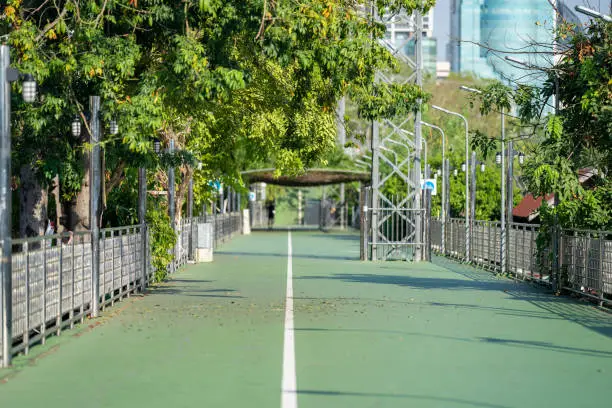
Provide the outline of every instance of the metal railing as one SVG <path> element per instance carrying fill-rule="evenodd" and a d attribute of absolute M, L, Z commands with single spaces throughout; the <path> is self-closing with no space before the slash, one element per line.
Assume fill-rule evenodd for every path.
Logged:
<path fill-rule="evenodd" d="M 507 230 L 506 263 L 506 271 L 517 278 L 530 280 L 549 285 L 555 283 L 558 288 L 574 292 L 598 300 L 600 304 L 612 305 L 612 231 L 593 231 L 566 229 L 561 230 L 559 234 L 559 254 L 553 254 L 553 244 L 543 244 L 538 251 L 537 239 L 539 234 L 539 226 L 531 224 L 510 223 Z M 471 231 L 472 252 L 469 259 L 465 259 L 465 221 L 461 219 L 449 219 L 446 223 L 446 237 L 442 237 L 442 221 L 431 219 L 432 249 L 442 254 L 442 239 L 445 239 L 445 250 L 443 255 L 466 261 L 495 272 L 501 272 L 500 252 L 501 234 L 501 223 L 490 221 L 474 221 Z M 559 268 L 555 270 L 553 259 L 557 255 L 559 260 Z"/>
<path fill-rule="evenodd" d="M 0 321 L 0 334 L 4 334 L 5 325 L 10 325 L 11 343 L 4 346 L 0 335 L 0 367 L 2 364 L 3 350 L 9 350 L 10 355 L 29 352 L 30 347 L 36 344 L 44 343 L 49 336 L 58 335 L 67 328 L 71 328 L 92 314 L 93 296 L 91 231 L 78 232 L 13 240 L 11 281 L 12 305 L 7 322 Z M 148 232 L 145 224 L 100 230 L 100 272 L 98 284 L 100 309 L 104 309 L 136 292 L 144 291 L 155 273 L 152 267 Z M 209 222 L 214 223 L 215 247 L 242 231 L 242 219 L 241 212 L 182 220 L 180 226 L 175 263 L 177 269 L 193 259 L 198 223 Z M 0 281 L 0 297 L 3 292 Z"/>

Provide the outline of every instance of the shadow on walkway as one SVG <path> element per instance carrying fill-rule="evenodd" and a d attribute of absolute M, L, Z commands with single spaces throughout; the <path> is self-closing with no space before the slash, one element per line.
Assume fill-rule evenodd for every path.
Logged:
<path fill-rule="evenodd" d="M 294 258 L 313 259 L 326 260 L 359 260 L 358 256 L 346 256 L 324 255 L 307 254 L 293 253 L 292 256 Z M 229 251 L 224 251 L 222 250 L 217 252 L 218 254 L 238 256 L 247 256 L 270 257 L 278 257 L 287 258 L 287 253 L 273 253 L 251 252 Z"/>
<path fill-rule="evenodd" d="M 492 337 L 477 337 L 473 338 L 437 335 L 425 333 L 411 332 L 396 330 L 382 330 L 343 328 L 295 328 L 294 331 L 313 332 L 343 332 L 352 333 L 395 334 L 405 336 L 415 336 L 473 343 L 487 343 L 522 349 L 533 349 L 593 357 L 604 358 L 612 358 L 612 352 L 600 350 L 572 347 L 559 345 L 549 342 L 511 339 L 507 339 Z"/>
<path fill-rule="evenodd" d="M 528 282 L 516 282 L 511 290 L 504 291 L 514 300 L 527 302 L 550 314 L 579 324 L 602 335 L 612 338 L 612 314 L 608 311 L 597 308 L 589 304 L 584 300 L 579 300 L 571 298 L 554 296 L 548 288 Z M 459 274 L 474 281 L 485 282 L 494 282 L 500 280 L 488 272 L 479 271 L 470 266 L 461 264 L 442 257 L 433 257 L 433 263 L 448 270 Z M 515 281 L 505 280 L 514 283 Z"/>
<path fill-rule="evenodd" d="M 395 275 L 367 274 L 335 274 L 326 276 L 301 276 L 294 279 L 315 279 L 338 280 L 355 283 L 363 283 L 384 284 L 411 287 L 416 289 L 457 290 L 493 290 L 495 291 L 506 290 L 510 287 L 508 281 L 502 280 L 495 282 L 484 282 L 461 279 L 435 278 Z"/>
<path fill-rule="evenodd" d="M 343 391 L 321 390 L 306 390 L 300 389 L 296 393 L 307 395 L 330 396 L 338 396 L 380 398 L 399 398 L 421 400 L 444 402 L 450 404 L 449 406 L 466 405 L 472 407 L 495 408 L 511 408 L 505 405 L 492 404 L 481 402 L 452 398 L 413 394 L 372 393 L 366 392 Z"/>

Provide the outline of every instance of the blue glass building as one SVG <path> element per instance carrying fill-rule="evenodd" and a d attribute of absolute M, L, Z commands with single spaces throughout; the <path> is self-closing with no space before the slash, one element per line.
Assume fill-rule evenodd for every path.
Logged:
<path fill-rule="evenodd" d="M 552 30 L 555 23 L 553 10 L 547 0 L 451 0 L 451 41 L 449 45 L 449 58 L 451 62 L 451 68 L 454 72 L 471 73 L 478 77 L 496 79 L 509 83 L 521 83 L 536 84 L 541 82 L 544 78 L 542 74 L 507 62 L 504 57 L 508 55 L 535 66 L 550 66 L 552 62 Z"/>

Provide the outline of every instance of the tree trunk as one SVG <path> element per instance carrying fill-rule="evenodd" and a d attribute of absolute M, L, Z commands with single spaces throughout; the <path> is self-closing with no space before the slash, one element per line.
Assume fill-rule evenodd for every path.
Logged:
<path fill-rule="evenodd" d="M 182 215 L 182 207 L 185 202 L 186 197 L 189 185 L 189 181 L 193 173 L 192 169 L 188 167 L 184 167 L 181 171 L 182 175 L 182 179 L 179 185 L 175 195 L 175 209 L 176 207 L 175 216 L 175 225 L 179 226 L 181 221 Z"/>
<path fill-rule="evenodd" d="M 19 190 L 20 202 L 20 233 L 21 237 L 31 237 L 44 235 L 48 221 L 47 214 L 48 194 L 46 190 L 37 178 L 33 169 L 30 165 L 26 165 L 20 168 L 21 185 Z"/>
<path fill-rule="evenodd" d="M 81 189 L 78 193 L 74 202 L 70 203 L 66 206 L 67 218 L 67 223 L 66 228 L 70 231 L 83 231 L 90 230 L 90 216 L 89 212 L 90 208 L 90 154 L 86 152 L 82 160 L 84 172 Z"/>
<path fill-rule="evenodd" d="M 56 232 L 61 234 L 64 230 L 65 217 L 60 197 L 60 188 L 59 175 L 56 175 L 53 180 L 53 187 L 50 194 L 54 197 L 56 211 L 55 224 L 57 229 Z"/>

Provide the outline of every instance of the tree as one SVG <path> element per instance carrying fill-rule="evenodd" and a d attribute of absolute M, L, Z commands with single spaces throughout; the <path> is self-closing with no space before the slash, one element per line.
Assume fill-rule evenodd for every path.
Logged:
<path fill-rule="evenodd" d="M 558 62 L 549 67 L 528 67 L 547 74 L 547 79 L 541 87 L 520 85 L 513 89 L 496 85 L 483 89 L 483 105 L 487 111 L 509 107 L 510 103 L 517 105 L 525 135 L 532 137 L 536 142 L 525 163 L 523 177 L 529 191 L 538 197 L 553 193 L 560 199 L 557 208 L 549 208 L 543 199 L 542 222 L 545 226 L 553 224 L 555 219 L 565 228 L 612 229 L 612 183 L 608 177 L 612 163 L 612 100 L 612 64 L 610 38 L 612 31 L 612 23 L 596 20 L 592 20 L 583 33 L 570 24 L 562 24 L 555 33 L 559 54 Z M 592 187 L 587 189 L 582 186 L 579 177 L 580 170 L 588 167 L 594 175 Z M 550 98 L 554 95 L 558 100 L 558 108 L 551 113 Z"/>
<path fill-rule="evenodd" d="M 121 131 L 117 137 L 104 137 L 103 144 L 107 164 L 106 195 L 123 183 L 128 169 L 147 163 L 149 168 L 163 164 L 151 154 L 152 139 L 175 140 L 178 149 L 193 152 L 193 162 L 175 160 L 179 167 L 177 203 L 181 203 L 196 160 L 203 164 L 197 180 L 203 184 L 217 177 L 240 186 L 239 170 L 254 162 L 273 162 L 280 172 L 298 172 L 334 147 L 335 121 L 333 106 L 344 93 L 351 93 L 360 103 L 360 109 L 367 117 L 388 116 L 415 109 L 417 99 L 426 95 L 415 86 L 389 87 L 373 84 L 375 71 L 394 64 L 392 56 L 376 41 L 384 36 L 384 27 L 373 23 L 359 10 L 367 2 L 342 0 L 311 0 L 300 3 L 253 0 L 218 1 L 183 1 L 180 7 L 168 0 L 116 1 L 62 1 L 10 0 L 4 9 L 1 29 L 8 34 L 15 64 L 22 71 L 34 73 L 40 87 L 40 102 L 31 107 L 15 102 L 14 128 L 16 167 L 22 170 L 23 224 L 34 225 L 31 234 L 40 233 L 45 216 L 38 209 L 46 207 L 46 189 L 58 173 L 64 216 L 61 221 L 69 229 L 88 229 L 88 128 L 76 141 L 70 134 L 70 125 L 76 113 L 85 124 L 88 95 L 101 95 L 104 105 L 104 122 L 117 117 Z M 378 7 L 428 10 L 433 1 L 379 0 Z"/>

